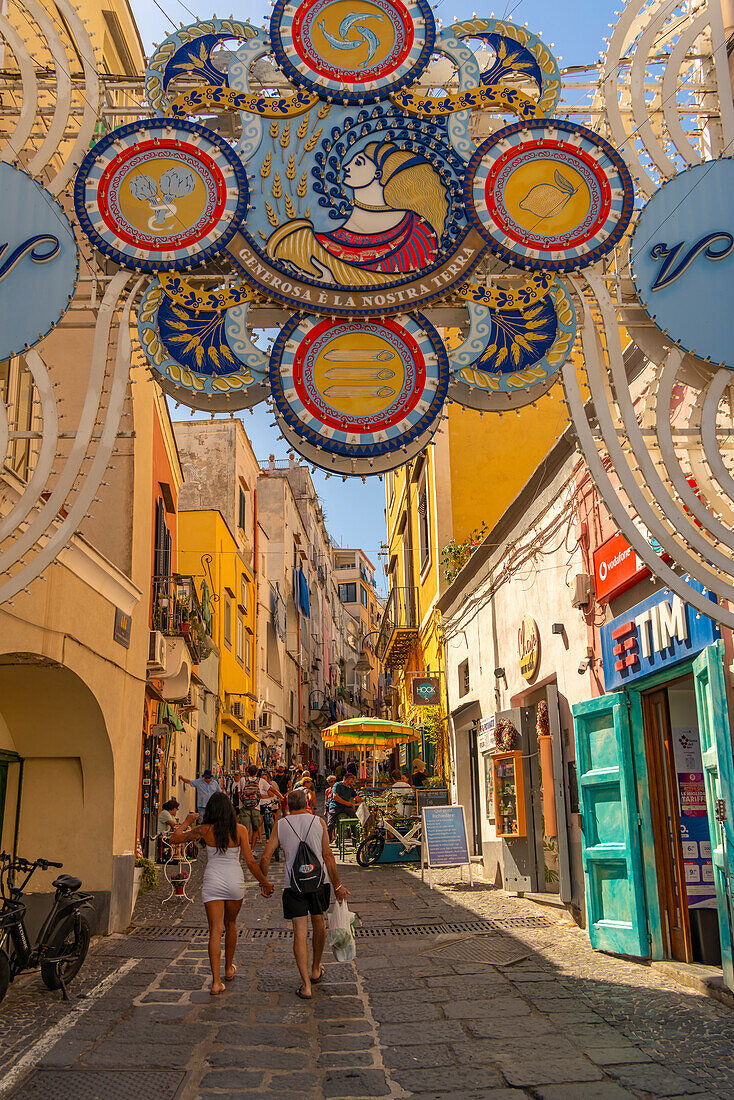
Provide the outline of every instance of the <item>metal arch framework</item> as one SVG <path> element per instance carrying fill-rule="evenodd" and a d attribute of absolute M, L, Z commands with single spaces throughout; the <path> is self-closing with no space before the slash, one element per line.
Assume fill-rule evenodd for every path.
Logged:
<path fill-rule="evenodd" d="M 734 150 L 734 112 L 720 0 L 654 0 L 649 5 L 632 0 L 624 8 L 610 38 L 595 103 L 602 111 L 601 121 L 608 129 L 612 142 L 626 161 L 641 193 L 649 198 L 663 181 L 673 177 L 684 167 Z"/>

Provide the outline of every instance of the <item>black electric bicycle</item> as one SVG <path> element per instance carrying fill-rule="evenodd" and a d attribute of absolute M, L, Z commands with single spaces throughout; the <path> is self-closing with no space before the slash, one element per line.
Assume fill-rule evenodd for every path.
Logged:
<path fill-rule="evenodd" d="M 31 947 L 25 927 L 26 905 L 22 899 L 25 888 L 36 869 L 61 868 L 63 864 L 44 859 L 30 861 L 1 852 L 0 857 L 0 995 L 1 1002 L 9 985 L 20 972 L 40 966 L 42 980 L 50 990 L 62 990 L 63 999 L 68 1000 L 67 985 L 80 970 L 88 951 L 91 934 L 89 922 L 81 909 L 93 909 L 93 895 L 80 892 L 81 880 L 68 875 L 60 875 L 52 883 L 56 891 L 53 905 L 38 933 L 35 944 Z M 16 886 L 17 875 L 26 875 Z"/>

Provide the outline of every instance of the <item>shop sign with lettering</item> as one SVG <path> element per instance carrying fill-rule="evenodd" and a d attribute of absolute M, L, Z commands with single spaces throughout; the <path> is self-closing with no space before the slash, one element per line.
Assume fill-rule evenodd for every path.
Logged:
<path fill-rule="evenodd" d="M 415 706 L 438 706 L 441 702 L 440 677 L 435 675 L 429 675 L 417 674 L 413 676 L 411 684 L 412 690 L 412 704 Z"/>
<path fill-rule="evenodd" d="M 495 714 L 483 719 L 479 722 L 477 746 L 479 754 L 484 754 L 492 752 L 496 748 L 495 733 L 495 727 L 496 721 Z"/>
<path fill-rule="evenodd" d="M 598 601 L 606 601 L 634 586 L 638 582 L 650 575 L 650 571 L 632 548 L 622 534 L 618 532 L 608 539 L 594 551 L 593 557 L 594 579 L 594 591 Z"/>
<path fill-rule="evenodd" d="M 719 631 L 713 620 L 698 612 L 679 597 L 663 589 L 600 628 L 605 687 L 609 691 L 625 687 L 639 679 L 695 656 L 719 637 Z M 704 590 L 696 584 L 700 592 Z"/>
<path fill-rule="evenodd" d="M 521 675 L 529 682 L 533 680 L 538 670 L 540 659 L 540 636 L 536 622 L 528 616 L 523 616 L 518 632 L 518 658 Z"/>

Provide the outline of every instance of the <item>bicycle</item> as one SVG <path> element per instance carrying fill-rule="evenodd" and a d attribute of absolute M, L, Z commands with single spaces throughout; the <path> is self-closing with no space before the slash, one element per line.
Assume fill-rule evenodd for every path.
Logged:
<path fill-rule="evenodd" d="M 364 868 L 378 862 L 383 852 L 388 837 L 400 843 L 406 853 L 422 845 L 422 824 L 420 820 L 414 821 L 407 834 L 398 832 L 379 806 L 373 802 L 368 802 L 370 809 L 370 815 L 365 822 L 364 827 L 365 837 L 357 848 L 356 857 L 358 865 Z"/>
<path fill-rule="evenodd" d="M 85 908 L 94 909 L 92 894 L 80 892 L 81 880 L 70 875 L 59 875 L 52 883 L 56 891 L 53 904 L 37 935 L 35 944 L 31 947 L 25 925 L 26 905 L 22 899 L 25 888 L 36 869 L 46 870 L 50 867 L 61 869 L 63 864 L 44 859 L 30 861 L 1 852 L 0 857 L 0 966 L 0 1002 L 4 997 L 10 983 L 24 970 L 40 967 L 43 983 L 51 990 L 61 989 L 63 1000 L 69 1001 L 67 985 L 77 974 L 86 958 L 91 936 L 90 924 L 81 910 Z M 15 885 L 15 874 L 26 875 L 19 886 Z"/>

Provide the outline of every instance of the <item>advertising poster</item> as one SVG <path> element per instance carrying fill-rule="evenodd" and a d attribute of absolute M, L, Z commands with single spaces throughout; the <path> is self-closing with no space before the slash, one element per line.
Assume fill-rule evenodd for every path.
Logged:
<path fill-rule="evenodd" d="M 710 838 L 706 806 L 705 789 L 699 732 L 697 727 L 679 727 L 673 729 L 674 756 L 677 776 L 681 827 L 681 837 L 688 908 L 716 908 L 716 903 Z"/>
<path fill-rule="evenodd" d="M 484 758 L 485 784 L 486 814 L 489 823 L 494 824 L 495 820 L 495 814 L 493 792 L 493 780 L 492 761 L 491 756 L 487 754 Z"/>

